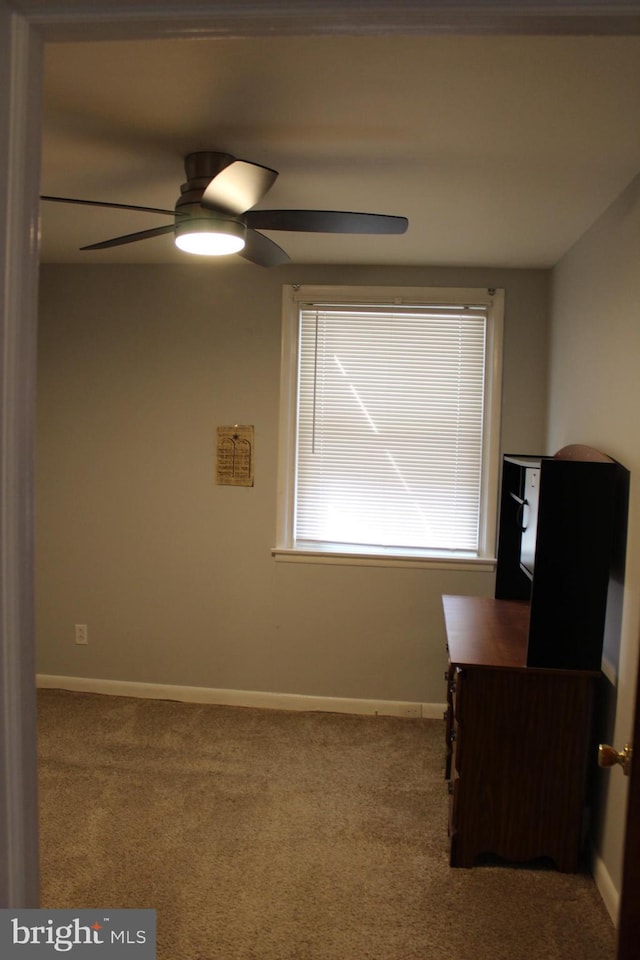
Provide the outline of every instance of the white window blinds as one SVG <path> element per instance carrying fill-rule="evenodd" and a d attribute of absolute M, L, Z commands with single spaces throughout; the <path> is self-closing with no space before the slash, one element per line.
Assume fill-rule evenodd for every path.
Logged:
<path fill-rule="evenodd" d="M 479 547 L 487 322 L 487 306 L 302 304 L 300 312 L 294 539 L 298 544 L 333 543 L 477 553 Z"/>

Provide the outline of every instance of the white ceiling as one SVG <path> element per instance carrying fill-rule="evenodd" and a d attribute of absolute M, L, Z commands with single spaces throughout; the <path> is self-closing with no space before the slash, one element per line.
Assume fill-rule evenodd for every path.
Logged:
<path fill-rule="evenodd" d="M 42 194 L 172 208 L 184 180 L 183 155 L 210 148 L 277 169 L 281 176 L 259 206 L 266 208 L 342 209 L 408 216 L 410 225 L 406 236 L 355 237 L 270 233 L 295 262 L 551 267 L 640 170 L 640 37 L 579 37 L 349 36 L 341 37 L 163 40 L 46 44 L 42 179 Z M 157 215 L 46 203 L 42 205 L 42 260 L 50 262 L 186 262 L 190 256 L 177 251 L 168 236 L 102 251 L 78 252 L 81 245 L 171 222 Z"/>

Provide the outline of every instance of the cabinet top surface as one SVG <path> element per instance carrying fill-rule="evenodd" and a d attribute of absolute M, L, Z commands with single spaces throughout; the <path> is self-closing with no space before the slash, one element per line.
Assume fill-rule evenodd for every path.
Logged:
<path fill-rule="evenodd" d="M 447 636 L 447 643 L 450 663 L 455 666 L 470 666 L 539 672 L 569 673 L 599 676 L 599 671 L 527 666 L 527 657 L 530 605 L 527 601 L 498 599 L 489 597 L 443 595 L 442 599 Z"/>
<path fill-rule="evenodd" d="M 450 662 L 456 666 L 470 665 L 516 669 L 526 668 L 530 605 L 527 601 L 502 600 L 486 597 L 454 596 L 446 595 L 442 597 L 444 611 Z"/>

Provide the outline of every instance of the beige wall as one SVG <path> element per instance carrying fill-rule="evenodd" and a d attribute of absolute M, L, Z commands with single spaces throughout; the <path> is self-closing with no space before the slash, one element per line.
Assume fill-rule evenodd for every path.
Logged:
<path fill-rule="evenodd" d="M 615 601 L 610 612 L 621 625 L 620 679 L 608 689 L 613 719 L 604 730 L 620 748 L 630 739 L 638 652 L 638 633 L 640 613 L 640 488 L 637 482 L 640 471 L 640 238 L 640 175 L 561 261 L 553 272 L 552 318 L 550 348 L 549 452 L 569 442 L 581 442 L 600 448 L 621 462 L 631 473 L 631 483 L 626 568 L 619 612 Z M 617 772 L 602 775 L 601 787 L 603 803 L 598 819 L 597 847 L 616 888 L 620 888 L 626 782 Z"/>
<path fill-rule="evenodd" d="M 37 494 L 37 600 L 38 672 L 48 674 L 325 696 L 439 702 L 443 701 L 444 635 L 440 601 L 441 593 L 492 594 L 493 574 L 277 562 L 270 555 L 275 533 L 281 290 L 284 281 L 504 286 L 506 295 L 503 447 L 512 452 L 540 452 L 544 442 L 547 339 L 548 275 L 545 271 L 454 270 L 291 267 L 274 271 L 228 262 L 179 266 L 46 266 L 42 268 L 38 400 Z M 254 488 L 219 487 L 213 483 L 213 443 L 217 424 L 254 424 L 256 433 L 256 475 Z M 89 646 L 74 645 L 74 623 L 88 623 Z"/>

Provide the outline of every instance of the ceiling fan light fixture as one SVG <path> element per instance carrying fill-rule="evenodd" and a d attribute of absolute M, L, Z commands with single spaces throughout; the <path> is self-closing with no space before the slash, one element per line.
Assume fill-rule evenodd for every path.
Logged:
<path fill-rule="evenodd" d="M 42 200 L 121 209 L 165 215 L 174 212 L 174 222 L 82 246 L 83 251 L 110 248 L 174 233 L 175 245 L 184 252 L 201 256 L 223 256 L 238 252 L 246 260 L 264 267 L 273 267 L 290 261 L 289 255 L 261 231 L 276 231 L 339 234 L 403 234 L 408 228 L 408 218 L 381 214 L 325 210 L 264 210 L 257 206 L 278 177 L 277 171 L 249 161 L 239 160 L 229 154 L 210 151 L 201 151 L 187 155 L 184 162 L 187 181 L 180 186 L 180 194 L 172 211 L 151 207 L 65 197 L 41 196 Z"/>
<path fill-rule="evenodd" d="M 175 243 L 178 248 L 187 253 L 205 256 L 222 256 L 240 252 L 245 246 L 246 227 L 238 221 L 225 219 L 202 218 L 204 219 L 189 219 L 182 223 L 177 223 L 175 229 Z"/>

